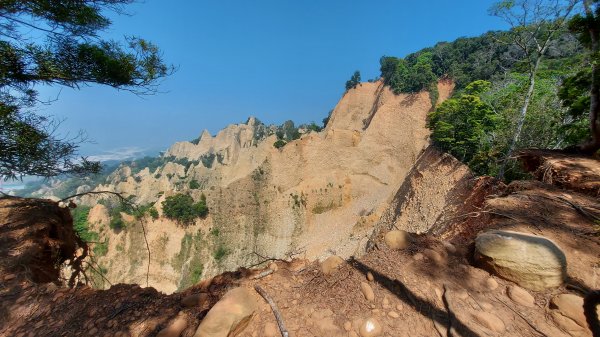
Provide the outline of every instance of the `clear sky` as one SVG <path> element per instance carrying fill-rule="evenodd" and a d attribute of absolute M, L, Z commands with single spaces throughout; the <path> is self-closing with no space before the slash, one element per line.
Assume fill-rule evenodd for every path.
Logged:
<path fill-rule="evenodd" d="M 143 98 L 106 87 L 85 87 L 80 90 L 43 88 L 41 98 L 58 98 L 57 102 L 41 108 L 42 112 L 63 119 L 62 132 L 72 134 L 83 128 L 94 143 L 82 144 L 81 153 L 108 159 L 119 158 L 142 151 L 149 152 L 163 150 L 176 141 L 194 139 L 206 128 L 213 134 L 228 124 L 244 122 L 250 114 L 269 124 L 291 119 L 300 123 L 314 121 L 319 123 L 335 105 L 343 93 L 345 83 L 355 70 L 360 70 L 364 81 L 379 75 L 379 58 L 383 55 L 402 56 L 442 41 L 450 41 L 463 36 L 475 36 L 490 30 L 502 29 L 506 27 L 500 20 L 486 14 L 492 0 L 435 0 L 423 1 L 401 0 L 263 0 L 183 1 L 147 0 L 127 7 L 128 16 L 114 16 L 112 25 L 105 36 L 119 38 L 125 35 L 139 36 L 155 42 L 163 51 L 165 60 L 178 67 L 178 71 L 163 82 L 160 88 L 163 93 Z"/>

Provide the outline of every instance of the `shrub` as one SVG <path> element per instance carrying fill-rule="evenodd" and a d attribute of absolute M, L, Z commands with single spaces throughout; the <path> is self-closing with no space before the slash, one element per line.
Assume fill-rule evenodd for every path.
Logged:
<path fill-rule="evenodd" d="M 323 126 L 324 129 L 327 125 L 329 121 L 334 110 L 332 108 L 329 112 L 327 117 L 326 117 L 322 120 Z"/>
<path fill-rule="evenodd" d="M 305 127 L 310 131 L 319 132 L 323 129 L 323 128 L 318 125 L 313 121 L 314 122 L 312 122 Z"/>
<path fill-rule="evenodd" d="M 216 158 L 216 155 L 213 153 L 207 153 L 209 154 L 205 154 L 200 157 L 200 160 L 202 163 L 206 168 L 212 168 L 214 162 Z"/>
<path fill-rule="evenodd" d="M 118 231 L 126 228 L 126 223 L 123 221 L 121 213 L 125 213 L 131 215 L 136 216 L 135 208 L 130 207 L 133 201 L 134 196 L 129 196 L 126 201 L 113 202 L 108 199 L 102 199 L 97 202 L 107 207 L 110 219 L 109 226 L 112 230 Z"/>
<path fill-rule="evenodd" d="M 167 218 L 175 220 L 184 224 L 190 224 L 197 218 L 206 216 L 208 213 L 208 208 L 206 204 L 206 198 L 203 193 L 200 201 L 196 203 L 190 195 L 184 194 L 177 194 L 167 197 L 162 203 L 163 209 L 163 213 Z"/>
<path fill-rule="evenodd" d="M 154 219 L 158 219 L 158 213 L 156 209 L 154 207 L 152 203 L 149 203 L 145 205 L 142 205 L 136 208 L 131 212 L 134 217 L 139 220 L 148 214 L 149 215 Z"/>
<path fill-rule="evenodd" d="M 122 216 L 119 211 L 119 213 L 113 214 L 111 215 L 111 219 L 109 224 L 110 228 L 114 230 L 119 231 L 125 228 L 126 227 L 125 223 L 122 218 Z"/>
<path fill-rule="evenodd" d="M 73 227 L 74 229 L 82 240 L 87 242 L 96 241 L 98 240 L 98 233 L 89 230 L 89 225 L 87 220 L 90 211 L 90 207 L 86 206 L 79 206 L 71 211 L 73 219 Z"/>
<path fill-rule="evenodd" d="M 93 252 L 96 257 L 101 257 L 105 255 L 108 251 L 108 242 L 100 242 L 102 243 L 97 243 L 94 245 Z"/>
<path fill-rule="evenodd" d="M 190 276 L 191 284 L 195 284 L 198 283 L 203 272 L 203 265 L 198 261 L 192 261 L 197 263 L 192 263 L 190 267 Z"/>
<path fill-rule="evenodd" d="M 213 255 L 213 256 L 217 262 L 221 262 L 224 257 L 229 253 L 227 249 L 224 246 L 220 245 L 216 250 Z"/>
<path fill-rule="evenodd" d="M 345 87 L 347 91 L 354 88 L 358 85 L 359 85 L 361 80 L 361 76 L 359 71 L 355 71 L 351 78 L 351 79 L 346 82 Z"/>
<path fill-rule="evenodd" d="M 157 210 L 153 205 L 148 211 L 150 216 L 155 220 L 159 218 L 159 214 Z"/>
<path fill-rule="evenodd" d="M 281 139 L 280 139 L 275 142 L 274 142 L 273 146 L 278 149 L 279 149 L 286 145 L 287 143 L 287 142 Z"/>
<path fill-rule="evenodd" d="M 200 185 L 198 181 L 194 179 L 189 182 L 189 188 L 192 189 L 199 189 L 200 187 Z"/>

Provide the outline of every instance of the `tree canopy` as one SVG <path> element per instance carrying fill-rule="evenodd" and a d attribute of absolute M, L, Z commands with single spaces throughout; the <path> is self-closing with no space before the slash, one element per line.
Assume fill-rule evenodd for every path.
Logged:
<path fill-rule="evenodd" d="M 550 1 L 517 0 L 497 2 L 490 10 L 490 14 L 501 16 L 512 22 L 510 30 L 489 32 L 478 37 L 460 38 L 452 42 L 441 42 L 402 58 L 383 56 L 380 60 L 381 79 L 396 93 L 411 93 L 429 89 L 435 103 L 435 82 L 448 77 L 455 83 L 455 89 L 450 100 L 434 108 L 429 120 L 433 142 L 467 164 L 478 174 L 501 176 L 505 167 L 507 180 L 521 178 L 523 173 L 511 153 L 526 148 L 574 149 L 587 153 L 595 153 L 600 147 L 600 64 L 597 60 L 600 46 L 600 0 L 570 0 Z M 488 90 L 475 93 L 470 88 L 473 83 L 490 83 Z"/>
<path fill-rule="evenodd" d="M 78 144 L 84 140 L 82 133 L 70 138 L 61 137 L 58 133 L 59 122 L 37 114 L 33 109 L 37 104 L 46 103 L 39 100 L 36 87 L 40 85 L 61 86 L 76 88 L 93 84 L 104 85 L 142 95 L 156 93 L 159 80 L 172 72 L 174 68 L 164 63 L 159 49 L 153 44 L 141 38 L 129 36 L 122 41 L 105 40 L 100 37 L 100 33 L 112 24 L 106 13 L 112 12 L 122 14 L 124 5 L 134 2 L 130 0 L 90 0 L 68 1 L 40 0 L 0 0 L 0 175 L 6 179 L 20 177 L 24 175 L 54 176 L 65 173 L 83 173 L 99 171 L 99 165 L 77 157 Z"/>
<path fill-rule="evenodd" d="M 493 134 L 498 127 L 498 116 L 491 105 L 484 102 L 480 96 L 491 89 L 491 82 L 480 80 L 468 85 L 463 94 L 445 101 L 429 116 L 429 126 L 432 130 L 432 141 L 441 149 L 448 152 L 460 160 L 468 164 L 480 174 L 489 172 L 489 153 L 492 147 Z"/>

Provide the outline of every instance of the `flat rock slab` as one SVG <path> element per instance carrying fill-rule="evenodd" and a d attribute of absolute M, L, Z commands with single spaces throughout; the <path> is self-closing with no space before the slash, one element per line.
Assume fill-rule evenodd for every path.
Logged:
<path fill-rule="evenodd" d="M 537 291 L 560 286 L 564 281 L 566 277 L 567 263 L 565 255 L 561 249 L 552 241 L 544 237 L 518 232 L 493 230 L 479 234 L 475 241 L 475 259 L 480 266 L 501 277 L 514 282 L 525 288 Z"/>
<path fill-rule="evenodd" d="M 587 324 L 583 309 L 584 299 L 579 296 L 571 294 L 560 294 L 552 298 L 550 305 L 551 309 L 557 309 L 562 315 L 571 319 L 575 322 L 582 327 L 587 327 Z"/>
<path fill-rule="evenodd" d="M 501 333 L 505 331 L 505 325 L 503 321 L 497 316 L 491 313 L 487 312 L 474 312 L 473 315 L 474 320 L 482 326 L 492 331 L 496 332 Z"/>

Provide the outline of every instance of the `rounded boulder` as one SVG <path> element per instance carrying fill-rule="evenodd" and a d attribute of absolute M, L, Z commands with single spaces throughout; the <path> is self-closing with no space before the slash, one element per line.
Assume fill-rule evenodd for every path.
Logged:
<path fill-rule="evenodd" d="M 384 239 L 385 243 L 389 248 L 394 249 L 403 249 L 407 248 L 410 242 L 410 236 L 408 232 L 401 230 L 392 230 L 385 234 Z"/>
<path fill-rule="evenodd" d="M 554 242 L 544 237 L 518 232 L 494 230 L 479 234 L 475 241 L 475 259 L 480 266 L 505 279 L 512 281 L 525 288 L 537 291 L 560 286 L 564 281 L 566 277 L 567 264 L 565 254 Z"/>

